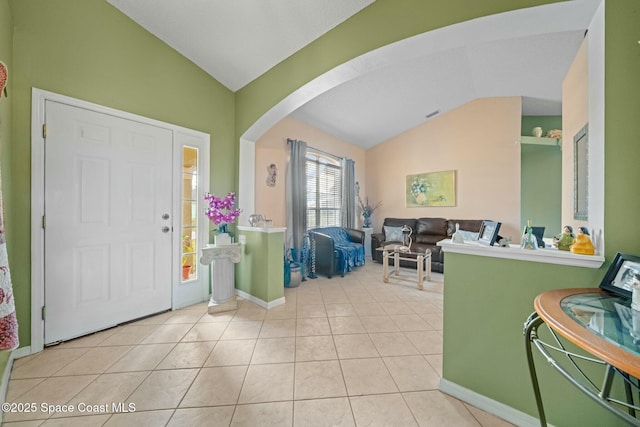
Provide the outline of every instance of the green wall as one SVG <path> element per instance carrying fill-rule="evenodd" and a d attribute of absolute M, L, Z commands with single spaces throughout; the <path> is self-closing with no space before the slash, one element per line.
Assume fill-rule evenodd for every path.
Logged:
<path fill-rule="evenodd" d="M 551 237 L 561 232 L 562 174 L 562 153 L 560 147 L 526 144 L 521 144 L 521 229 L 525 226 L 530 218 L 533 226 L 545 226 L 545 237 Z M 530 137 L 532 129 L 537 126 L 542 127 L 544 136 L 550 129 L 562 129 L 562 116 L 523 116 L 521 122 L 521 135 Z"/>
<path fill-rule="evenodd" d="M 265 302 L 272 302 L 284 296 L 284 232 L 277 232 L 267 233 L 259 231 L 240 230 L 237 235 L 245 235 L 246 243 L 243 247 L 243 257 L 242 262 L 236 265 L 236 288 L 249 294 Z"/>
<path fill-rule="evenodd" d="M 11 265 L 22 346 L 30 344 L 30 196 L 30 143 L 31 87 L 47 90 L 205 132 L 211 134 L 211 188 L 213 192 L 225 193 L 234 189 L 237 159 L 234 136 L 234 94 L 195 65 L 132 21 L 104 0 L 11 0 L 9 19 L 13 20 L 13 35 L 3 26 L 0 35 L 0 47 L 13 41 L 11 109 L 11 181 L 10 223 L 6 224 L 11 233 Z M 2 0 L 2 5 L 6 10 L 7 0 Z"/>

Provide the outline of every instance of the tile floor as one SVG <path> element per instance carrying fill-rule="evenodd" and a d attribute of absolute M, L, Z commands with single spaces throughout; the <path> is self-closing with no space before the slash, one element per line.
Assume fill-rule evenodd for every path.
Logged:
<path fill-rule="evenodd" d="M 327 426 L 506 426 L 510 424 L 437 391 L 442 361 L 442 340 L 443 276 L 435 272 L 423 291 L 418 291 L 409 270 L 403 270 L 403 279 L 393 279 L 393 284 L 383 284 L 381 264 L 370 262 L 343 277 L 321 278 L 304 282 L 298 287 L 285 289 L 286 304 L 267 311 L 247 300 L 240 300 L 237 311 L 208 315 L 205 303 L 161 314 L 47 348 L 42 353 L 15 360 L 6 401 L 34 404 L 35 412 L 5 413 L 3 425 L 38 426 Z M 123 412 L 131 404 L 135 411 Z"/>

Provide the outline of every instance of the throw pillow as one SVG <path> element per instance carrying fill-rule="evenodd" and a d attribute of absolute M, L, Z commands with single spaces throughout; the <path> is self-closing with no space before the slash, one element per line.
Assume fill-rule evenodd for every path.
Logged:
<path fill-rule="evenodd" d="M 403 238 L 402 227 L 398 227 L 384 226 L 385 240 L 389 242 L 389 241 L 394 242 L 402 242 Z"/>

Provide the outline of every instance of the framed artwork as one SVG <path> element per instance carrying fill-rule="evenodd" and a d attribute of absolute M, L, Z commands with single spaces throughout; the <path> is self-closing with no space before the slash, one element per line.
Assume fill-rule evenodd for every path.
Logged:
<path fill-rule="evenodd" d="M 455 170 L 435 172 L 411 175 L 406 175 L 406 207 L 445 207 L 456 206 Z"/>
<path fill-rule="evenodd" d="M 479 232 L 478 243 L 485 245 L 492 246 L 496 241 L 501 224 L 500 222 L 490 221 L 483 221 Z"/>
<path fill-rule="evenodd" d="M 640 257 L 633 255 L 622 253 L 617 253 L 606 274 L 600 284 L 600 288 L 620 296 L 631 298 L 634 281 L 640 285 Z"/>

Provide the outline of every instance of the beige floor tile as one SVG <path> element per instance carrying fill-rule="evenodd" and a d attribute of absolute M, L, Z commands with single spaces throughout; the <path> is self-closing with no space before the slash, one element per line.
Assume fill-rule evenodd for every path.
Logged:
<path fill-rule="evenodd" d="M 135 404 L 136 412 L 150 410 L 176 408 L 191 385 L 199 370 L 197 369 L 179 369 L 175 370 L 170 370 L 154 371 L 150 374 L 127 400 L 127 403 L 131 403 Z"/>
<path fill-rule="evenodd" d="M 420 316 L 431 325 L 432 325 L 435 330 L 441 331 L 443 328 L 443 317 L 442 313 L 431 313 L 427 314 L 421 314 Z"/>
<path fill-rule="evenodd" d="M 247 369 L 247 366 L 228 366 L 224 367 L 203 368 L 198 375 L 180 404 L 181 408 L 193 407 L 235 405 L 237 402 Z"/>
<path fill-rule="evenodd" d="M 412 331 L 404 333 L 405 335 L 417 349 L 422 354 L 442 354 L 443 350 L 443 336 L 437 331 Z"/>
<path fill-rule="evenodd" d="M 154 324 L 161 325 L 174 314 L 172 311 L 166 311 L 168 312 L 161 313 L 141 319 L 137 320 L 130 324 L 141 325 L 145 325 Z"/>
<path fill-rule="evenodd" d="M 469 404 L 463 403 L 466 408 L 467 408 L 483 427 L 513 427 L 514 425 L 509 422 L 502 419 L 492 414 L 486 412 Z"/>
<path fill-rule="evenodd" d="M 360 316 L 378 316 L 386 314 L 378 302 L 355 302 L 352 304 L 356 312 Z"/>
<path fill-rule="evenodd" d="M 440 377 L 421 354 L 416 356 L 408 356 L 384 357 L 383 360 L 393 379 L 401 392 L 410 391 L 433 390 L 438 388 Z"/>
<path fill-rule="evenodd" d="M 298 319 L 303 318 L 312 318 L 325 317 L 327 316 L 324 304 L 323 305 L 321 301 L 319 304 L 300 304 L 300 300 L 297 307 L 297 315 Z"/>
<path fill-rule="evenodd" d="M 279 319 L 296 319 L 297 313 L 296 307 L 292 297 L 286 297 L 286 304 L 278 306 L 268 310 L 264 320 Z"/>
<path fill-rule="evenodd" d="M 421 318 L 418 314 L 402 314 L 400 315 L 390 315 L 390 318 L 401 331 L 413 331 L 434 330 L 433 326 L 432 326 Z"/>
<path fill-rule="evenodd" d="M 386 314 L 392 315 L 407 314 L 414 314 L 413 310 L 409 306 L 403 302 L 378 302 Z"/>
<path fill-rule="evenodd" d="M 295 365 L 295 377 L 294 396 L 295 400 L 312 399 L 346 396 L 346 389 L 339 361 L 333 361 L 305 362 L 297 362 Z"/>
<path fill-rule="evenodd" d="M 46 378 L 34 378 L 32 379 L 12 379 L 8 382 L 8 386 L 5 398 L 7 402 L 15 401 L 17 399 L 22 395 L 32 389 L 37 385 L 41 383 Z"/>
<path fill-rule="evenodd" d="M 351 303 L 347 302 L 348 303 L 326 303 L 325 306 L 326 312 L 328 317 L 349 316 L 356 316 L 357 314 Z"/>
<path fill-rule="evenodd" d="M 333 337 L 329 336 L 308 336 L 306 337 L 297 337 L 295 345 L 295 358 L 296 362 L 307 361 L 330 360 L 338 358 L 334 342 Z"/>
<path fill-rule="evenodd" d="M 191 328 L 193 324 L 164 324 L 159 326 L 140 343 L 144 344 L 171 343 L 178 343 Z"/>
<path fill-rule="evenodd" d="M 184 310 L 179 310 L 174 312 L 174 314 L 165 321 L 165 324 L 185 323 L 192 324 L 198 322 L 202 317 L 205 311 L 196 310 L 192 310 L 186 309 Z"/>
<path fill-rule="evenodd" d="M 352 304 L 375 304 L 376 302 L 369 292 L 364 290 L 358 289 L 352 290 L 346 289 L 345 292 L 349 299 Z M 372 313 L 375 314 L 377 313 Z"/>
<path fill-rule="evenodd" d="M 99 427 L 104 425 L 111 416 L 111 414 L 100 414 L 102 415 L 81 416 L 70 418 L 52 418 L 39 425 L 45 427 Z M 28 427 L 24 424 L 20 423 L 20 427 Z M 8 426 L 13 425 L 13 423 L 9 423 Z"/>
<path fill-rule="evenodd" d="M 218 407 L 191 408 L 183 409 L 177 409 L 166 427 L 196 427 L 200 426 L 215 427 L 228 427 L 230 423 L 235 410 L 235 406 L 222 406 Z"/>
<path fill-rule="evenodd" d="M 425 358 L 438 374 L 441 378 L 442 376 L 442 367 L 443 361 L 442 354 L 426 354 Z"/>
<path fill-rule="evenodd" d="M 367 333 L 359 317 L 355 316 L 353 317 L 328 317 L 331 329 L 333 335 L 348 334 L 354 334 Z"/>
<path fill-rule="evenodd" d="M 105 423 L 104 427 L 128 427 L 132 426 L 141 427 L 153 427 L 162 426 L 166 424 L 170 418 L 173 412 L 172 410 L 161 410 L 159 411 L 149 411 L 121 414 L 115 414 Z"/>
<path fill-rule="evenodd" d="M 255 339 L 253 338 L 258 338 L 263 321 L 261 320 L 251 320 L 235 321 L 235 320 L 230 323 L 221 337 L 220 340 Z"/>
<path fill-rule="evenodd" d="M 421 392 L 415 392 L 403 393 L 404 399 L 418 422 L 421 426 L 446 427 L 479 427 L 480 425 L 466 407 L 461 402 L 456 399 L 438 391 L 423 391 Z"/>
<path fill-rule="evenodd" d="M 105 412 L 112 412 L 111 403 L 116 403 L 124 402 L 139 385 L 140 385 L 151 372 L 133 372 L 129 373 L 125 373 L 107 374 L 101 375 L 69 401 L 76 408 L 80 409 L 79 404 L 88 405 L 88 409 L 81 412 L 77 412 L 71 415 L 77 416 L 86 415 L 98 415 Z M 96 408 L 97 412 L 92 410 L 92 405 L 102 405 L 103 407 Z M 60 417 L 67 415 L 60 413 L 53 416 Z M 104 407 L 105 403 L 108 406 Z"/>
<path fill-rule="evenodd" d="M 175 346 L 175 344 L 147 344 L 135 346 L 126 354 L 108 368 L 106 372 L 119 372 L 142 371 L 147 371 L 155 369 L 162 360 Z"/>
<path fill-rule="evenodd" d="M 370 358 L 368 359 L 357 359 L 341 360 L 340 362 L 349 396 L 386 393 L 397 393 L 398 389 L 381 358 Z"/>
<path fill-rule="evenodd" d="M 390 394 L 388 395 L 365 396 L 359 397 L 351 397 L 350 400 L 351 405 L 357 425 L 363 425 L 374 427 L 378 426 L 383 427 L 403 427 L 418 426 L 411 412 L 400 394 Z"/>
<path fill-rule="evenodd" d="M 218 323 L 216 322 L 224 323 L 228 323 L 235 317 L 236 311 L 232 311 L 223 312 L 215 313 L 211 313 L 213 314 L 206 313 L 201 317 L 198 323 Z"/>
<path fill-rule="evenodd" d="M 289 363 L 295 361 L 295 338 L 291 337 L 285 337 L 283 338 L 262 338 L 257 340 L 251 361 L 251 364 Z"/>
<path fill-rule="evenodd" d="M 303 318 L 298 320 L 296 325 L 296 329 L 295 336 L 308 336 L 327 335 L 331 335 L 331 330 L 328 319 L 323 317 L 317 318 Z"/>
<path fill-rule="evenodd" d="M 202 367 L 213 349 L 216 343 L 215 341 L 209 341 L 205 342 L 194 342 L 178 343 L 160 363 L 156 369 L 173 369 L 194 368 L 198 368 Z"/>
<path fill-rule="evenodd" d="M 322 298 L 325 305 L 330 304 L 335 304 L 339 303 L 343 304 L 346 303 L 350 303 L 350 301 L 346 294 L 342 291 L 334 291 L 330 292 L 322 292 Z"/>
<path fill-rule="evenodd" d="M 293 400 L 294 363 L 286 363 L 284 364 L 254 365 L 249 366 L 240 395 L 238 402 L 240 404 Z"/>
<path fill-rule="evenodd" d="M 370 334 L 370 337 L 374 344 L 378 352 L 382 356 L 391 356 L 414 355 L 420 354 L 416 348 L 405 335 L 403 332 L 390 332 L 388 333 L 380 333 Z"/>
<path fill-rule="evenodd" d="M 102 341 L 99 345 L 100 346 L 136 345 L 140 343 L 143 339 L 153 332 L 160 325 L 144 325 L 132 324 L 117 328 L 118 330 Z"/>
<path fill-rule="evenodd" d="M 205 322 L 203 323 L 196 323 L 181 340 L 182 342 L 203 341 L 218 341 L 227 327 L 227 323 L 219 322 Z"/>
<path fill-rule="evenodd" d="M 365 329 L 368 333 L 389 332 L 399 332 L 400 330 L 392 320 L 390 316 L 386 315 L 380 315 L 378 316 L 360 316 L 360 319 Z"/>
<path fill-rule="evenodd" d="M 298 305 L 321 305 L 325 303 L 320 292 L 316 292 L 312 294 L 308 293 L 299 293 L 297 300 Z"/>
<path fill-rule="evenodd" d="M 349 335 L 334 335 L 333 337 L 339 359 L 350 359 L 359 358 L 378 357 L 380 356 L 368 334 L 351 334 Z"/>
<path fill-rule="evenodd" d="M 407 301 L 405 302 L 415 313 L 420 314 L 429 314 L 442 313 L 442 309 L 439 308 L 429 302 L 425 300 L 420 300 L 418 301 Z"/>
<path fill-rule="evenodd" d="M 115 327 L 102 331 L 98 332 L 88 335 L 64 342 L 58 345 L 57 348 L 72 348 L 91 347 L 95 346 L 100 345 L 108 338 L 122 329 L 122 327 Z"/>
<path fill-rule="evenodd" d="M 120 358 L 136 347 L 130 346 L 114 346 L 110 347 L 96 347 L 91 349 L 75 360 L 54 374 L 56 376 L 74 375 L 97 374 L 105 372 L 108 368 L 117 362 Z"/>
<path fill-rule="evenodd" d="M 293 401 L 288 402 L 262 403 L 256 404 L 238 405 L 231 423 L 231 427 L 271 427 L 275 426 L 282 427 L 289 427 L 293 425 Z"/>
<path fill-rule="evenodd" d="M 250 363 L 257 340 L 255 339 L 251 339 L 247 340 L 238 340 L 218 341 L 204 365 L 206 367 L 221 366 L 247 365 Z"/>
<path fill-rule="evenodd" d="M 295 336 L 296 326 L 296 319 L 270 319 L 264 321 L 262 327 L 260 331 L 259 338 L 291 337 Z"/>
<path fill-rule="evenodd" d="M 40 419 L 48 418 L 51 414 L 41 411 L 41 404 L 44 403 L 50 405 L 64 404 L 86 387 L 90 383 L 98 377 L 95 375 L 76 375 L 65 377 L 52 377 L 45 380 L 36 387 L 16 400 L 16 402 L 27 403 L 35 403 L 35 412 L 9 413 L 4 414 L 3 421 L 7 422 Z"/>
<path fill-rule="evenodd" d="M 242 321 L 262 321 L 266 316 L 266 311 L 265 309 L 254 304 L 249 302 L 245 302 L 245 304 L 238 309 L 235 315 L 231 322 Z"/>
<path fill-rule="evenodd" d="M 355 427 L 355 423 L 353 417 L 351 407 L 348 398 L 332 398 L 328 399 L 304 400 L 294 402 L 294 426 L 315 427 Z"/>
<path fill-rule="evenodd" d="M 85 348 L 72 348 L 64 349 L 48 348 L 31 358 L 25 363 L 17 364 L 13 368 L 11 375 L 11 379 L 21 379 L 30 378 L 47 377 L 52 375 L 89 351 L 91 349 Z"/>

